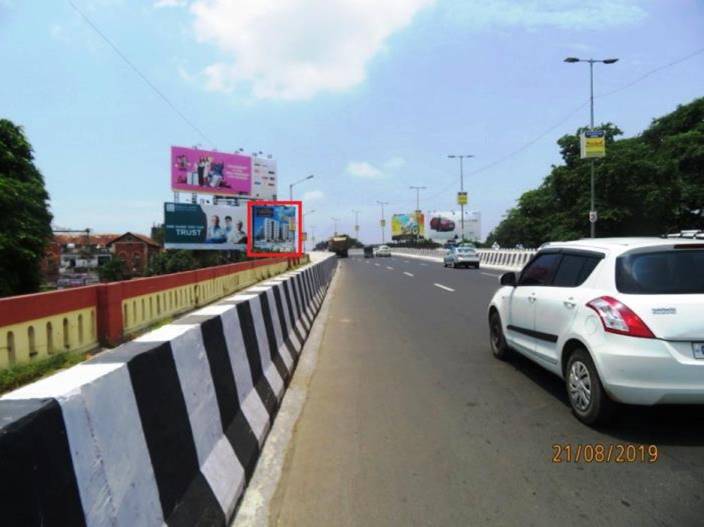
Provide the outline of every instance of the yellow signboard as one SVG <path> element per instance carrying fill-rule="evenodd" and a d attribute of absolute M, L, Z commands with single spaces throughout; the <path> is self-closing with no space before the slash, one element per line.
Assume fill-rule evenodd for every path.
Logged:
<path fill-rule="evenodd" d="M 382 228 L 386 226 L 386 221 L 387 220 L 383 219 L 381 220 L 380 221 L 380 225 Z"/>
<path fill-rule="evenodd" d="M 584 159 L 587 158 L 596 158 L 605 157 L 605 134 L 603 130 L 591 130 L 583 132 L 580 136 L 580 158 Z"/>
<path fill-rule="evenodd" d="M 458 206 L 459 205 L 467 205 L 468 201 L 468 197 L 467 192 L 458 192 L 457 199 Z"/>

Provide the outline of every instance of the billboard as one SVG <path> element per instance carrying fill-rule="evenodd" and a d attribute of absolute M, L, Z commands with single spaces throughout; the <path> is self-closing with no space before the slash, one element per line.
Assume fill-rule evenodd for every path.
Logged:
<path fill-rule="evenodd" d="M 223 195 L 241 195 L 250 196 L 252 189 L 252 160 L 249 156 L 181 147 L 171 147 L 171 187 L 173 191 L 196 192 Z"/>
<path fill-rule="evenodd" d="M 182 203 L 164 203 L 164 227 L 165 231 L 164 246 L 168 249 L 225 250 L 245 251 L 248 239 L 247 230 L 247 209 L 243 206 L 214 205 Z"/>
<path fill-rule="evenodd" d="M 461 240 L 461 212 L 449 211 L 446 212 L 433 212 L 429 217 L 428 228 L 426 232 L 428 238 L 437 243 L 444 243 L 451 240 Z M 465 220 L 464 230 L 465 238 L 469 240 L 481 240 L 481 214 L 477 211 L 470 212 L 466 211 L 464 216 Z"/>
<path fill-rule="evenodd" d="M 255 157 L 252 160 L 253 169 L 252 170 L 252 182 L 251 197 L 264 200 L 277 200 L 277 168 L 276 161 L 272 159 Z"/>
<path fill-rule="evenodd" d="M 251 201 L 247 203 L 249 231 L 252 235 L 247 246 L 247 256 L 299 256 L 302 252 L 302 203 L 298 201 Z"/>
<path fill-rule="evenodd" d="M 424 222 L 424 216 L 422 212 L 420 213 L 414 212 L 416 213 L 404 214 L 394 214 L 392 217 L 392 221 L 391 225 L 392 229 L 392 240 L 405 240 L 414 239 L 418 237 L 424 237 L 425 233 Z"/>

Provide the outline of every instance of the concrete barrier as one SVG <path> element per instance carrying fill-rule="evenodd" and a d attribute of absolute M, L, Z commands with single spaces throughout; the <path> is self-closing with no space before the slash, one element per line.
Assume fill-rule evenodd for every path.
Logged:
<path fill-rule="evenodd" d="M 336 259 L 317 255 L 313 263 L 263 282 L 199 310 L 84 363 L 0 397 L 0 505 L 3 526 L 132 526 L 222 526 L 231 518 L 254 467 L 336 266 Z"/>
<path fill-rule="evenodd" d="M 537 251 L 533 249 L 478 249 L 481 266 L 491 269 L 509 271 L 520 271 L 530 259 L 534 256 Z M 419 258 L 442 263 L 446 251 L 445 249 L 425 249 L 403 248 L 396 248 L 391 250 L 393 255 Z"/>

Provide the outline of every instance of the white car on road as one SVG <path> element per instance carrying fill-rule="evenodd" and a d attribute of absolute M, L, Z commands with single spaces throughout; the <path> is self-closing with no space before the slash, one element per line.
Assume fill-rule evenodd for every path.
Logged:
<path fill-rule="evenodd" d="M 461 245 L 448 249 L 443 258 L 443 263 L 445 267 L 450 267 L 454 268 L 461 267 L 470 267 L 479 268 L 480 264 L 480 258 L 475 248 L 471 246 L 463 246 Z"/>
<path fill-rule="evenodd" d="M 386 245 L 382 245 L 377 248 L 375 252 L 375 256 L 380 257 L 389 257 L 391 256 L 391 252 L 390 248 Z"/>
<path fill-rule="evenodd" d="M 704 404 L 704 243 L 700 240 L 645 238 L 611 238 L 545 244 L 520 273 L 507 273 L 501 276 L 502 287 L 496 292 L 489 306 L 491 345 L 494 355 L 502 360 L 515 350 L 563 378 L 574 413 L 584 423 L 593 424 L 607 420 L 613 409 L 613 401 L 642 405 L 669 404 Z"/>

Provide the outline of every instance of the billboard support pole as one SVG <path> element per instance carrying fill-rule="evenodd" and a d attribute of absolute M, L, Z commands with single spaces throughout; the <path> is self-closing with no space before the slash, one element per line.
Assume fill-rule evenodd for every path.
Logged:
<path fill-rule="evenodd" d="M 417 224 L 420 217 L 420 213 L 419 198 L 420 190 L 424 190 L 428 188 L 424 186 L 410 186 L 410 189 L 416 190 L 416 208 L 415 212 L 416 222 Z M 420 237 L 420 227 L 418 224 L 418 231 L 416 234 L 416 244 Z"/>
<path fill-rule="evenodd" d="M 388 203 L 390 202 L 377 201 L 377 202 L 381 207 L 381 223 L 380 221 L 381 228 L 382 240 L 382 244 L 385 244 L 385 237 L 384 216 L 384 205 L 390 204 Z"/>
<path fill-rule="evenodd" d="M 459 158 L 460 164 L 460 192 L 464 194 L 463 177 L 463 158 L 470 158 L 475 156 L 470 154 L 456 155 L 452 154 L 447 156 L 450 158 Z M 464 241 L 464 203 L 460 203 L 461 211 L 461 237 Z"/>

